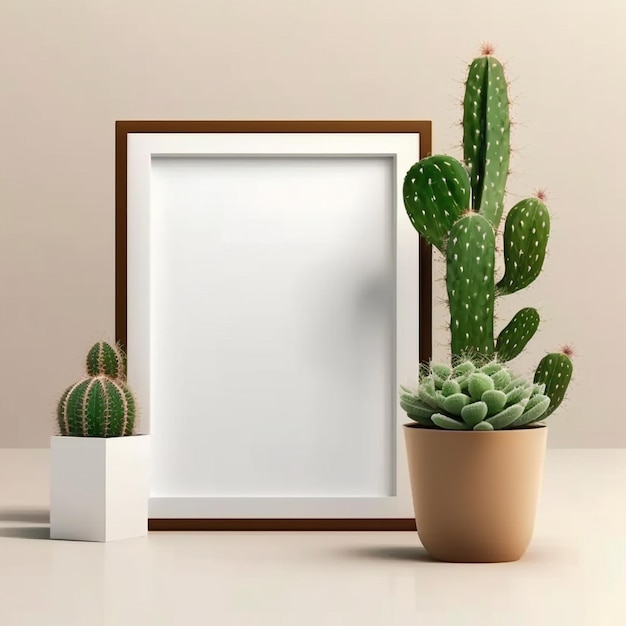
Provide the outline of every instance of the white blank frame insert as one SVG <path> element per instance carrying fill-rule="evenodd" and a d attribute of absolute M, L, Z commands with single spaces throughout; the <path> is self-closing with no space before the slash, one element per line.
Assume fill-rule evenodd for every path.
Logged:
<path fill-rule="evenodd" d="M 133 133 L 133 122 L 118 122 L 117 183 L 117 276 L 116 333 L 128 352 L 128 379 L 141 410 L 141 430 L 151 434 L 152 456 L 150 518 L 156 520 L 265 520 L 308 520 L 344 520 L 412 520 L 413 514 L 402 428 L 407 419 L 398 402 L 397 386 L 415 378 L 420 357 L 420 241 L 405 212 L 402 197 L 403 174 L 424 154 L 424 124 L 400 133 L 395 123 L 342 123 L 330 131 L 310 123 L 265 123 L 250 131 L 235 122 L 221 123 L 219 132 L 194 132 L 191 122 L 171 133 L 173 123 L 145 122 Z"/>

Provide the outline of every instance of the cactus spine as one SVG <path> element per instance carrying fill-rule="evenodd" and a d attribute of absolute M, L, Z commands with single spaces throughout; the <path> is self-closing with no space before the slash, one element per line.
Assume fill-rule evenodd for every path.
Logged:
<path fill-rule="evenodd" d="M 133 394 L 126 381 L 126 358 L 120 346 L 113 346 L 104 342 L 99 342 L 90 349 L 86 361 L 88 375 L 64 391 L 57 406 L 57 423 L 61 436 L 86 437 L 114 437 L 129 436 L 133 434 L 136 417 L 136 404 Z"/>
<path fill-rule="evenodd" d="M 530 285 L 542 271 L 550 230 L 550 219 L 543 192 L 519 202 L 507 213 L 503 234 L 505 270 L 503 277 L 495 283 L 495 240 L 504 210 L 504 203 L 510 156 L 510 123 L 508 86 L 502 64 L 492 56 L 489 47 L 469 65 L 463 104 L 463 163 L 447 155 L 434 155 L 422 159 L 409 170 L 404 181 L 403 192 L 405 208 L 414 228 L 446 257 L 446 283 L 450 313 L 451 351 L 454 360 L 493 360 L 503 364 L 519 355 L 538 330 L 539 313 L 532 306 L 521 309 L 496 337 L 494 333 L 494 312 L 497 298 L 516 292 Z M 482 408 L 465 409 L 469 422 L 475 421 L 478 431 L 523 425 L 534 421 L 538 413 L 545 417 L 557 408 L 564 396 L 572 373 L 571 355 L 565 352 L 547 354 L 538 367 L 534 382 L 546 385 L 549 407 L 545 398 L 533 401 L 527 412 L 503 407 L 499 415 L 477 420 Z M 462 414 L 431 414 L 423 407 L 435 404 L 444 390 L 427 384 L 420 386 L 416 396 L 419 402 L 411 416 L 428 425 L 435 424 L 443 428 L 459 428 L 458 424 L 449 422 Z M 449 402 L 461 410 L 464 401 L 450 393 Z M 423 375 L 433 383 L 442 377 L 431 371 Z M 460 382 L 453 378 L 446 389 L 453 389 Z M 489 396 L 490 402 L 496 403 L 495 396 Z"/>

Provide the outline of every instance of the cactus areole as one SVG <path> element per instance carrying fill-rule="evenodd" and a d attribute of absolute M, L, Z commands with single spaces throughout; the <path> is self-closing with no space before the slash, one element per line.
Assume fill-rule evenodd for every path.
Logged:
<path fill-rule="evenodd" d="M 502 370 L 495 367 L 513 359 L 522 352 L 539 327 L 539 314 L 534 307 L 524 307 L 496 334 L 494 316 L 497 299 L 524 289 L 538 277 L 543 267 L 550 230 L 550 219 L 543 190 L 515 204 L 507 213 L 503 230 L 504 275 L 497 281 L 495 277 L 496 238 L 504 212 L 510 153 L 510 122 L 508 85 L 502 63 L 492 56 L 493 46 L 484 45 L 482 54 L 469 65 L 463 102 L 463 163 L 448 155 L 433 155 L 420 160 L 406 174 L 403 187 L 404 204 L 410 221 L 421 236 L 444 255 L 446 262 L 446 282 L 450 319 L 452 364 L 479 364 L 490 371 L 474 375 L 474 386 L 484 383 L 480 397 L 462 388 L 465 378 L 450 371 L 446 377 L 441 375 L 441 365 L 422 369 L 417 390 L 401 389 L 401 405 L 420 426 L 453 429 L 493 430 L 519 427 L 542 420 L 554 411 L 563 399 L 573 371 L 570 349 L 547 354 L 538 366 L 532 383 L 519 382 L 524 397 L 512 403 L 508 392 L 499 386 L 498 376 L 503 377 Z M 497 392 L 506 393 L 505 403 Z"/>

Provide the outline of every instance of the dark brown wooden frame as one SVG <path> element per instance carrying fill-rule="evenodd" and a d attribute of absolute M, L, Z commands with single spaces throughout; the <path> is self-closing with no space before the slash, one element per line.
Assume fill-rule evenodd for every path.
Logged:
<path fill-rule="evenodd" d="M 115 170 L 115 256 L 115 338 L 126 350 L 127 346 L 127 148 L 128 134 L 133 133 L 420 133 L 420 150 L 416 160 L 429 156 L 432 150 L 432 123 L 428 121 L 186 121 L 165 121 L 156 120 L 152 121 L 116 121 Z M 310 531 L 314 530 L 415 531 L 415 520 L 411 518 L 392 519 L 149 519 L 149 530 L 239 530 Z M 419 258 L 419 362 L 430 360 L 432 353 L 432 247 L 420 236 Z"/>

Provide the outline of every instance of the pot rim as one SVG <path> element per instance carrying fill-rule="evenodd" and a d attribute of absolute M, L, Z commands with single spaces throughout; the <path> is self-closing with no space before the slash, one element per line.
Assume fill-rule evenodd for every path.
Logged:
<path fill-rule="evenodd" d="M 475 431 L 471 429 L 466 430 L 462 430 L 438 428 L 432 428 L 426 427 L 414 422 L 409 423 L 404 423 L 402 428 L 424 431 L 442 432 L 459 434 L 463 433 L 467 434 L 482 435 L 492 435 L 495 433 L 512 433 L 518 431 L 540 430 L 548 428 L 548 425 L 544 423 L 530 424 L 516 428 L 504 429 L 496 429 L 489 431 Z"/>

